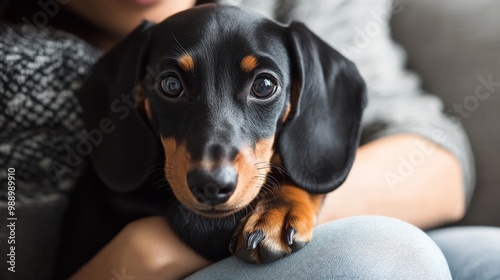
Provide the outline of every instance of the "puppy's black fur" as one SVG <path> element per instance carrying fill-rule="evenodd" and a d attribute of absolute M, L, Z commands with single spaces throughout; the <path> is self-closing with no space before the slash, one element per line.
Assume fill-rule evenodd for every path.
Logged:
<path fill-rule="evenodd" d="M 181 239 L 205 257 L 213 261 L 229 256 L 229 242 L 242 218 L 249 214 L 247 205 L 258 200 L 260 195 L 247 197 L 243 194 L 234 199 L 231 215 L 217 215 L 221 209 L 213 201 L 205 208 L 202 200 L 178 201 L 193 197 L 193 186 L 171 183 L 184 181 L 179 172 L 169 174 L 168 144 L 180 151 L 180 147 L 189 154 L 189 164 L 209 161 L 216 169 L 225 164 L 229 166 L 243 157 L 243 147 L 247 147 L 256 154 L 263 141 L 280 157 L 291 183 L 312 194 L 324 194 L 337 188 L 345 179 L 352 164 L 358 143 L 360 122 L 366 101 L 365 86 L 353 64 L 325 43 L 302 24 L 295 22 L 285 26 L 239 8 L 219 5 L 204 5 L 177 14 L 158 24 L 144 23 L 97 63 L 90 78 L 77 95 L 84 110 L 87 130 L 101 129 L 103 136 L 93 148 L 91 156 L 94 169 L 87 169 L 86 188 L 77 189 L 66 221 L 58 269 L 68 268 L 59 275 L 65 278 L 91 257 L 127 223 L 138 218 L 153 215 L 164 215 Z M 184 92 L 179 96 L 166 96 L 160 87 L 164 80 L 173 75 L 181 84 Z M 253 93 L 256 81 L 261 76 L 276 85 L 275 92 L 263 98 Z M 233 196 L 247 188 L 260 188 L 266 180 L 260 180 L 248 186 L 236 185 Z M 239 181 L 245 171 L 235 168 Z M 270 157 L 262 163 L 270 170 Z"/>

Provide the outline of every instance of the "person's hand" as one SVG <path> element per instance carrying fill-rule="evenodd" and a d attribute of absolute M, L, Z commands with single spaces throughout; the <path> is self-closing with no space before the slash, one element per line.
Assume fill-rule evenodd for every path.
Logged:
<path fill-rule="evenodd" d="M 129 224 L 111 241 L 75 274 L 71 279 L 104 279 L 108 280 L 113 278 L 120 279 L 126 276 L 138 279 L 180 279 L 208 265 L 208 261 L 198 255 L 181 241 L 172 230 L 164 217 L 150 217 L 138 220 Z"/>

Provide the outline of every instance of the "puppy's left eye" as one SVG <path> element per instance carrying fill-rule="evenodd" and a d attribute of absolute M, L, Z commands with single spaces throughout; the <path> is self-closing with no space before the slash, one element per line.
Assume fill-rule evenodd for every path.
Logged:
<path fill-rule="evenodd" d="M 162 93 L 169 97 L 174 98 L 180 97 L 183 95 L 184 91 L 181 81 L 176 77 L 174 76 L 168 76 L 166 77 L 160 81 L 159 87 Z"/>
<path fill-rule="evenodd" d="M 252 92 L 255 97 L 263 99 L 263 98 L 267 98 L 273 95 L 276 91 L 278 87 L 275 81 L 275 80 L 270 77 L 266 76 L 260 76 L 262 77 L 257 77 L 252 86 Z"/>

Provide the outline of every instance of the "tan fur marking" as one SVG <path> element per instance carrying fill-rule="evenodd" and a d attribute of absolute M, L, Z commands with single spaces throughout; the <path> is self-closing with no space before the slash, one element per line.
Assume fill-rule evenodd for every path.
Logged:
<path fill-rule="evenodd" d="M 257 195 L 260 191 L 260 187 L 265 183 L 265 177 L 270 170 L 270 165 L 269 163 L 273 153 L 274 135 L 272 137 L 258 141 L 254 149 L 247 147 L 242 148 L 236 157 L 234 162 L 234 166 L 238 172 L 238 183 L 236 189 L 236 191 L 227 203 L 235 205 L 237 207 L 243 207 L 250 203 Z"/>
<path fill-rule="evenodd" d="M 178 200 L 182 202 L 186 205 L 193 205 L 196 200 L 189 190 L 186 176 L 190 158 L 189 154 L 187 152 L 185 143 L 177 143 L 173 137 L 163 138 L 161 140 L 164 149 L 166 161 L 165 168 L 165 176 Z"/>
<path fill-rule="evenodd" d="M 145 99 L 144 104 L 144 109 L 149 120 L 152 120 L 151 110 L 150 107 L 150 103 L 148 99 Z"/>
<path fill-rule="evenodd" d="M 276 163 L 274 164 L 282 165 L 282 161 L 281 157 L 278 153 L 274 153 L 271 159 L 271 163 Z"/>
<path fill-rule="evenodd" d="M 288 104 L 287 105 L 284 116 L 283 115 L 282 121 L 285 122 L 289 116 L 291 111 L 291 106 L 292 105 Z"/>
<path fill-rule="evenodd" d="M 152 120 L 152 116 L 150 104 L 149 100 L 148 100 L 143 92 L 143 88 L 142 83 L 141 81 L 134 89 L 135 93 L 135 99 L 137 106 L 137 107 L 140 111 L 145 113 L 147 118 L 151 121 Z"/>
<path fill-rule="evenodd" d="M 206 170 L 212 170 L 223 164 L 224 164 L 228 163 L 225 161 L 221 163 L 211 161 L 204 159 L 200 160 L 202 161 L 190 162 L 188 166 L 187 172 L 200 168 Z"/>
<path fill-rule="evenodd" d="M 241 67 L 244 72 L 250 72 L 252 71 L 257 67 L 258 63 L 256 58 L 252 55 L 246 55 L 242 60 L 240 64 Z"/>
<path fill-rule="evenodd" d="M 185 54 L 179 58 L 178 62 L 182 69 L 186 72 L 194 72 L 194 62 L 193 58 L 189 55 L 187 54 Z"/>
<path fill-rule="evenodd" d="M 268 162 L 272 156 L 273 152 L 272 148 L 274 143 L 274 135 L 270 138 L 261 140 L 256 143 L 255 152 L 256 160 L 259 162 L 265 161 Z"/>

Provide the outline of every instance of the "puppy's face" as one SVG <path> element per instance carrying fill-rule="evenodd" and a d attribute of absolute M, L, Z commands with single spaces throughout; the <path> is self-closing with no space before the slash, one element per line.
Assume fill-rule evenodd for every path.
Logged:
<path fill-rule="evenodd" d="M 269 170 L 277 129 L 288 116 L 290 109 L 291 76 L 289 58 L 282 26 L 251 13 L 243 13 L 237 9 L 212 10 L 206 7 L 193 9 L 176 15 L 153 27 L 147 64 L 148 74 L 143 81 L 146 98 L 144 104 L 146 114 L 161 139 L 166 159 L 164 173 L 178 200 L 193 211 L 206 216 L 226 216 L 244 208 L 257 196 Z"/>

